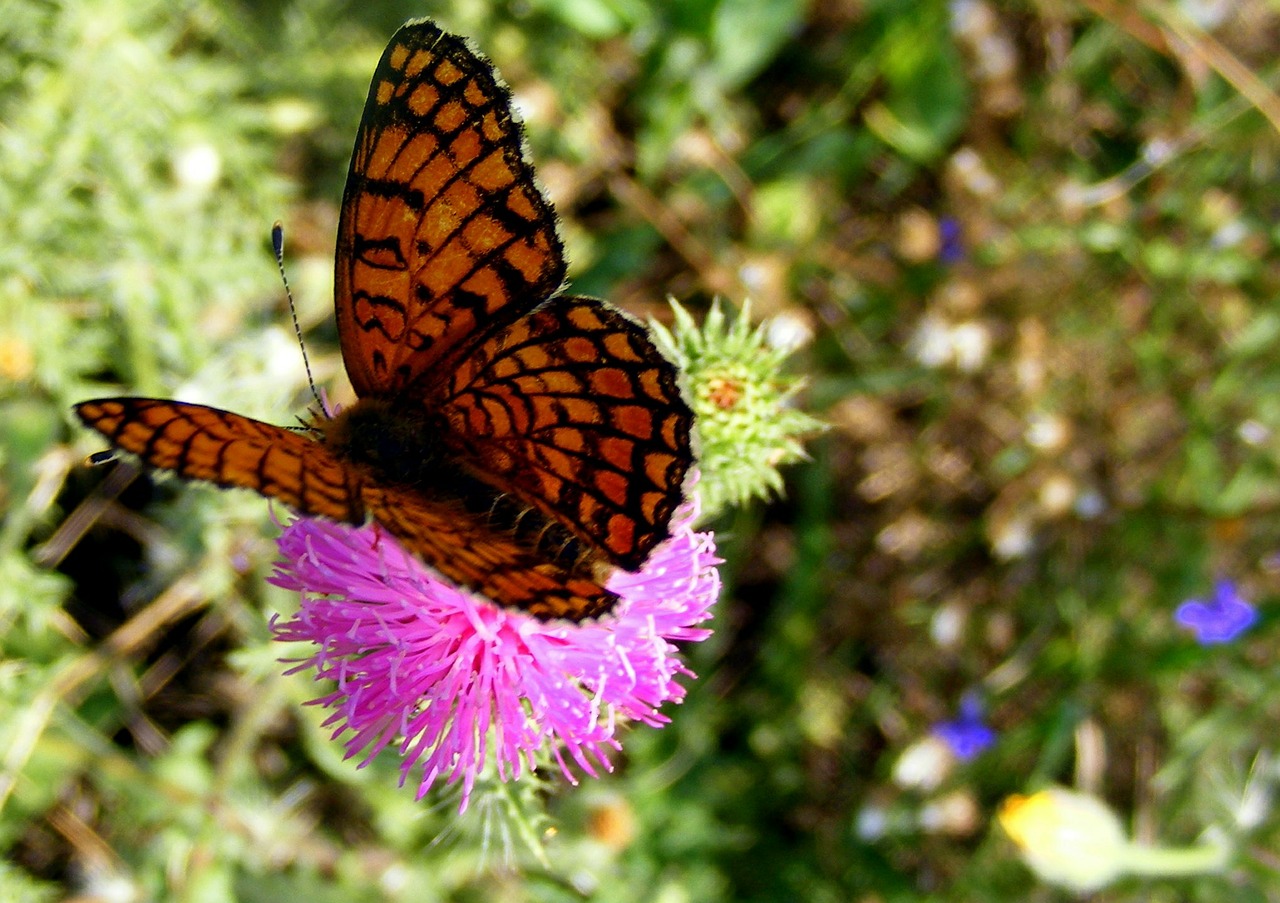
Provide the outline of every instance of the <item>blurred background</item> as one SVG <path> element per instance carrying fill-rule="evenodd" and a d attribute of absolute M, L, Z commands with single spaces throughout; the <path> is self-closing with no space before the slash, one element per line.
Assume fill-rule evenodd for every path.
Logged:
<path fill-rule="evenodd" d="M 1280 8 L 1272 1 L 688 0 L 525 0 L 521 3 L 4 1 L 0 7 L 0 892 L 3 900 L 376 900 L 831 901 L 1060 899 L 1025 868 L 992 816 L 1004 797 L 1059 781 L 1105 798 L 1137 839 L 1189 844 L 1210 826 L 1232 835 L 1241 852 L 1228 875 L 1171 881 L 1127 879 L 1097 900 L 1280 900 L 1273 749 L 1280 710 L 1275 604 L 1280 585 L 1280 303 L 1280 100 L 1276 95 Z M 398 789 L 393 759 L 357 772 L 319 725 L 306 675 L 283 679 L 266 620 L 297 601 L 267 585 L 278 530 L 261 498 L 82 465 L 104 442 L 72 422 L 71 403 L 106 394 L 177 396 L 288 424 L 310 398 L 268 239 L 273 220 L 285 223 L 288 265 L 317 382 L 342 399 L 345 389 L 332 314 L 333 235 L 351 147 L 373 67 L 396 27 L 422 14 L 474 39 L 513 87 L 542 183 L 561 214 L 574 288 L 669 322 L 668 294 L 700 316 L 715 296 L 763 321 L 808 385 L 795 402 L 826 423 L 777 500 L 728 511 L 715 521 L 726 577 L 711 639 L 688 652 L 697 678 L 668 728 L 630 731 L 615 774 L 572 788 L 557 779 L 530 791 L 534 815 L 457 818 L 455 800 Z M 1258 622 L 1232 642 L 1208 643 L 1174 619 L 1180 604 L 1218 599 L 1251 607 Z"/>

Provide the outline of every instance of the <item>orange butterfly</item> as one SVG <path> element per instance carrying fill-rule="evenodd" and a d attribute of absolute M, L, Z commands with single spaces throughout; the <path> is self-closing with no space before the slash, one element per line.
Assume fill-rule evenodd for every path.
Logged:
<path fill-rule="evenodd" d="M 444 576 L 493 600 L 547 618 L 583 619 L 607 612 L 617 599 L 601 585 L 611 565 L 635 571 L 666 536 L 691 462 L 692 413 L 680 394 L 676 368 L 656 349 L 644 328 L 599 300 L 558 294 L 566 269 L 553 209 L 537 188 L 506 88 L 491 63 L 427 20 L 409 22 L 394 35 L 374 74 L 344 192 L 336 250 L 336 313 L 343 360 L 359 400 L 330 419 L 317 415 L 305 434 L 205 406 L 159 399 L 111 398 L 83 402 L 74 409 L 84 423 L 151 465 L 219 485 L 250 488 L 308 514 L 361 525 L 370 517 Z"/>

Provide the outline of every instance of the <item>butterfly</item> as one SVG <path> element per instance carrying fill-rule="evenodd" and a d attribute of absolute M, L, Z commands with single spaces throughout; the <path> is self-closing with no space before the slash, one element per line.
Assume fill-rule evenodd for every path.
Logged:
<path fill-rule="evenodd" d="M 436 571 L 458 585 L 543 619 L 595 617 L 610 610 L 617 597 L 602 585 L 614 567 L 635 571 L 667 536 L 692 463 L 692 412 L 680 393 L 677 368 L 657 350 L 645 328 L 601 300 L 561 293 L 566 266 L 553 208 L 537 187 L 508 91 L 490 61 L 428 20 L 415 20 L 396 32 L 374 72 L 342 199 L 336 249 L 335 304 L 342 359 L 358 399 L 335 415 L 315 414 L 299 432 L 207 406 L 162 399 L 121 397 L 86 401 L 74 407 L 81 421 L 149 465 L 226 487 L 247 487 L 305 514 L 360 525 L 371 519 Z"/>

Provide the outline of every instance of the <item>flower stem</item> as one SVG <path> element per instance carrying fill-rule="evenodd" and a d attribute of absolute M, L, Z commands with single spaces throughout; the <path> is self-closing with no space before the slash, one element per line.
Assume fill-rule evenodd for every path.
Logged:
<path fill-rule="evenodd" d="M 1218 839 L 1187 847 L 1158 847 L 1133 844 L 1128 846 L 1123 860 L 1126 871 L 1131 874 L 1168 877 L 1193 874 L 1220 873 L 1225 870 L 1230 861 L 1232 851 L 1225 841 Z"/>

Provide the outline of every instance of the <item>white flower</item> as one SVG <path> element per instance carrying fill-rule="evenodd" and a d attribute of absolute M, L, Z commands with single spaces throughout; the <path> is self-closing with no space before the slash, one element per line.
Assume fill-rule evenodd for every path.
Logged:
<path fill-rule="evenodd" d="M 186 147 L 177 152 L 171 161 L 175 179 L 183 188 L 196 195 L 204 195 L 215 186 L 221 177 L 222 165 L 221 155 L 213 145 L 206 143 L 197 143 Z"/>
<path fill-rule="evenodd" d="M 955 757 L 944 740 L 934 734 L 930 734 L 906 748 L 893 767 L 892 779 L 900 788 L 924 791 L 935 790 L 951 772 L 955 764 Z"/>

